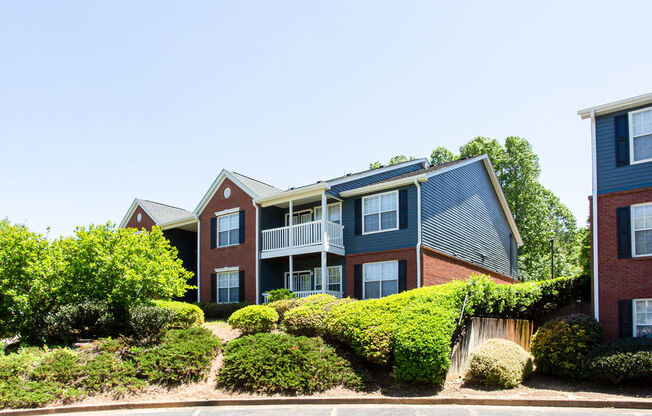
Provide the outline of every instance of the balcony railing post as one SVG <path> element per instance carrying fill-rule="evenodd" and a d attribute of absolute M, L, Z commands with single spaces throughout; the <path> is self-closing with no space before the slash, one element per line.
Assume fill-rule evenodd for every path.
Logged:
<path fill-rule="evenodd" d="M 289 229 L 288 227 L 289 239 L 289 247 L 293 247 L 294 243 L 293 238 L 293 202 L 291 199 L 289 202 L 289 217 L 288 221 Z"/>

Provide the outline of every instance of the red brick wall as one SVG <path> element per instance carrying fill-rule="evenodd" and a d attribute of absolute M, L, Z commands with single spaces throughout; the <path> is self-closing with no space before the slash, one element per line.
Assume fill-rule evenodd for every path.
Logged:
<path fill-rule="evenodd" d="M 345 257 L 345 282 L 346 286 L 345 291 L 345 296 L 350 297 L 354 297 L 354 266 L 357 264 L 395 260 L 407 260 L 407 290 L 416 288 L 416 248 L 408 248 L 403 249 L 389 250 L 380 252 L 368 253 L 347 254 Z"/>
<path fill-rule="evenodd" d="M 617 253 L 617 237 L 616 212 L 617 208 L 645 202 L 652 202 L 652 187 L 635 190 L 598 195 L 598 268 L 599 312 L 600 320 L 605 330 L 605 338 L 614 339 L 619 336 L 618 317 L 618 300 L 652 297 L 652 256 L 646 257 L 619 259 Z"/>
<path fill-rule="evenodd" d="M 255 272 L 255 264 L 256 210 L 249 195 L 227 178 L 221 185 L 200 215 L 200 299 L 207 302 L 211 300 L 211 275 L 216 268 L 239 266 L 240 270 L 245 272 L 245 301 L 249 303 L 256 303 L 255 287 L 256 283 Z M 215 217 L 215 213 L 232 208 L 238 208 L 245 211 L 245 243 L 227 247 L 218 247 L 211 250 L 211 238 L 210 220 Z M 223 192 L 226 187 L 231 188 L 231 194 L 228 200 L 224 198 Z"/>
<path fill-rule="evenodd" d="M 458 259 L 454 257 L 427 247 L 422 247 L 422 284 L 426 286 L 442 284 L 455 280 L 465 280 L 474 275 L 483 274 L 490 275 L 492 279 L 497 283 L 513 283 L 518 281 L 512 278 L 483 268 L 474 264 Z"/>
<path fill-rule="evenodd" d="M 135 228 L 140 229 L 144 228 L 148 231 L 151 231 L 152 227 L 155 226 L 155 221 L 149 216 L 145 212 L 142 207 L 138 205 L 135 210 L 131 217 L 125 226 L 125 228 Z M 141 214 L 141 222 L 138 222 L 137 219 L 138 214 Z"/>

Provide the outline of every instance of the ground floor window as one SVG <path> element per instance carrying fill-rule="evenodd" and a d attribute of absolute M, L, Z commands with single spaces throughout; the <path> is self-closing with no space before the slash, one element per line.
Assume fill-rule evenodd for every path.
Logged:
<path fill-rule="evenodd" d="M 633 327 L 634 336 L 652 336 L 652 299 L 635 299 L 633 301 L 634 329 Z"/>
<path fill-rule="evenodd" d="M 313 289 L 312 275 L 310 271 L 298 271 L 293 273 L 292 280 L 289 276 L 289 272 L 285 272 L 285 288 L 292 290 L 293 292 L 304 291 L 309 291 Z"/>
<path fill-rule="evenodd" d="M 327 268 L 328 270 L 328 285 L 327 290 L 330 291 L 341 292 L 342 274 L 342 266 L 331 266 Z M 322 284 L 321 267 L 317 267 L 319 268 L 315 268 L 315 290 L 320 291 L 322 290 Z"/>
<path fill-rule="evenodd" d="M 227 272 L 218 273 L 217 278 L 218 303 L 234 303 L 239 302 L 239 271 L 231 271 Z"/>
<path fill-rule="evenodd" d="M 363 298 L 366 299 L 378 298 L 398 293 L 398 261 L 385 261 L 387 262 L 367 263 L 363 264 Z"/>

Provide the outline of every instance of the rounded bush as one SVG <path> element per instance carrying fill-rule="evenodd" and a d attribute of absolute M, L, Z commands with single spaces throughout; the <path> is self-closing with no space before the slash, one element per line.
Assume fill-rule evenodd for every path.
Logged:
<path fill-rule="evenodd" d="M 273 309 L 264 305 L 251 305 L 234 312 L 228 320 L 228 324 L 235 328 L 240 329 L 243 334 L 253 334 L 259 332 L 269 332 L 274 329 L 279 318 L 278 313 Z"/>
<path fill-rule="evenodd" d="M 268 294 L 268 301 L 271 303 L 280 300 L 293 299 L 296 295 L 289 289 L 275 289 L 267 292 Z"/>
<path fill-rule="evenodd" d="M 223 367 L 218 376 L 218 382 L 226 388 L 258 392 L 275 393 L 310 393 L 324 390 L 340 385 L 357 389 L 362 388 L 362 380 L 352 369 L 350 363 L 345 359 L 337 355 L 335 350 L 326 344 L 319 338 L 296 337 L 286 334 L 275 333 L 269 334 L 262 333 L 236 339 L 228 343 L 224 350 Z"/>
<path fill-rule="evenodd" d="M 652 338 L 624 338 L 597 346 L 591 352 L 586 365 L 587 377 L 592 380 L 616 384 L 631 383 L 652 384 Z"/>
<path fill-rule="evenodd" d="M 129 328 L 132 336 L 137 339 L 147 341 L 156 339 L 160 337 L 175 319 L 176 313 L 172 309 L 149 305 L 138 305 L 130 308 L 129 313 Z"/>
<path fill-rule="evenodd" d="M 156 307 L 171 309 L 175 314 L 173 321 L 169 324 L 170 328 L 180 329 L 187 328 L 194 326 L 201 326 L 204 322 L 204 312 L 196 305 L 184 302 L 155 300 L 153 303 Z"/>
<path fill-rule="evenodd" d="M 330 309 L 339 304 L 349 302 L 346 300 L 340 300 L 331 295 L 323 294 L 318 294 L 301 299 L 298 306 L 290 310 L 285 313 L 283 322 L 286 329 L 290 334 L 312 336 L 324 334 L 324 321 Z"/>
<path fill-rule="evenodd" d="M 290 310 L 300 305 L 299 299 L 295 298 L 287 299 L 279 300 L 269 303 L 267 306 L 273 309 L 278 313 L 280 321 L 283 321 L 285 313 Z"/>
<path fill-rule="evenodd" d="M 584 361 L 593 347 L 602 342 L 603 336 L 602 326 L 593 318 L 586 315 L 576 314 L 548 322 L 538 329 L 534 336 L 531 348 L 537 370 L 549 375 L 575 380 L 579 380 L 585 377 L 584 366 Z"/>
<path fill-rule="evenodd" d="M 529 353 L 512 341 L 501 339 L 490 339 L 485 343 L 473 350 L 470 357 L 469 367 L 466 374 L 466 380 L 472 383 L 494 388 L 499 388 L 503 389 L 516 387 L 528 377 L 533 369 L 532 359 Z"/>

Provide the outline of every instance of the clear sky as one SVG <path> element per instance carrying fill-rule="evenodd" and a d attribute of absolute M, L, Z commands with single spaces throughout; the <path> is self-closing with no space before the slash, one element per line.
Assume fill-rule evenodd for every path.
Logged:
<path fill-rule="evenodd" d="M 477 134 L 500 139 L 513 134 L 529 139 L 544 169 L 540 180 L 569 206 L 582 224 L 586 218 L 591 187 L 590 124 L 576 115 L 578 109 L 652 91 L 652 2 L 577 1 L 449 2 L 422 1 L 328 1 L 171 1 L 51 2 L 5 1 L 0 4 L 0 215 L 41 232 L 51 225 L 52 235 L 69 234 L 76 225 L 120 221 L 135 196 L 193 210 L 222 167 L 233 170 L 284 188 L 367 168 L 370 161 L 385 161 L 397 153 L 425 157 L 440 144 L 454 150 Z"/>

